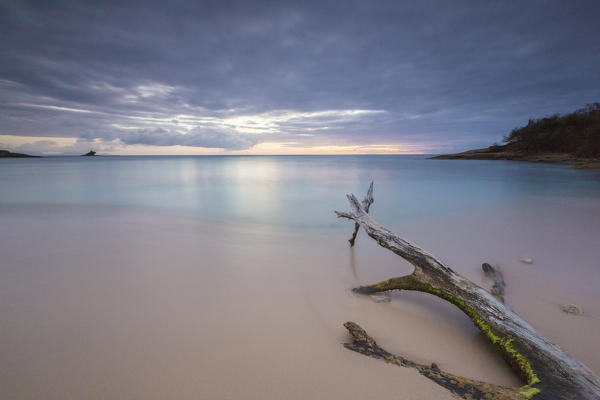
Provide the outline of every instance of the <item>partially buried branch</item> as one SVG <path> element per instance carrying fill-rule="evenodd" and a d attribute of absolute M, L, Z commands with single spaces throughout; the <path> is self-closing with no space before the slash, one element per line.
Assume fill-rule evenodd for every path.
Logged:
<path fill-rule="evenodd" d="M 380 245 L 410 262 L 415 267 L 412 274 L 353 289 L 356 293 L 369 294 L 390 290 L 414 290 L 433 294 L 453 304 L 463 311 L 486 336 L 524 383 L 522 387 L 507 387 L 476 381 L 441 371 L 435 365 L 428 367 L 389 353 L 379 346 L 358 324 L 351 322 L 344 324 L 354 340 L 344 345 L 348 349 L 401 366 L 416 368 L 420 373 L 451 391 L 455 395 L 468 399 L 502 400 L 531 398 L 552 400 L 571 399 L 600 399 L 600 380 L 591 370 L 544 337 L 520 317 L 505 306 L 499 299 L 459 274 L 416 245 L 401 238 L 377 223 L 368 215 L 364 206 L 352 195 L 347 195 L 351 210 L 347 212 L 336 212 L 337 216 L 352 220 Z M 369 190 L 372 195 L 372 184 Z"/>

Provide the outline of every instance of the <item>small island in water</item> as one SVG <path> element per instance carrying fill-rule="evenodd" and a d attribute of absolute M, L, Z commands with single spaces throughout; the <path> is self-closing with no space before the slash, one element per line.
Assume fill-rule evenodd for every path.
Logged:
<path fill-rule="evenodd" d="M 15 153 L 5 150 L 0 150 L 0 158 L 38 158 L 41 156 L 36 156 L 25 154 L 19 153 Z"/>
<path fill-rule="evenodd" d="M 512 130 L 510 134 L 504 137 L 504 145 L 495 144 L 487 148 L 471 150 L 459 153 L 436 156 L 432 159 L 463 159 L 486 160 L 506 160 L 574 163 L 576 168 L 587 169 L 600 169 L 600 103 L 588 104 L 585 108 L 566 115 L 557 114 L 540 119 L 530 120 L 527 125 Z"/>
<path fill-rule="evenodd" d="M 83 156 L 96 156 L 96 152 L 92 150 L 91 149 L 88 153 L 80 155 Z"/>

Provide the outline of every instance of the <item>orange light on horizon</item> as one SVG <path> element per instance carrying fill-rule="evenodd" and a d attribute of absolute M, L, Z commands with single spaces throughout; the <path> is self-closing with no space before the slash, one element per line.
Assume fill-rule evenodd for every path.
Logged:
<path fill-rule="evenodd" d="M 245 150 L 228 151 L 221 148 L 211 148 L 184 146 L 127 145 L 117 140 L 110 141 L 94 140 L 82 140 L 77 138 L 0 135 L 0 148 L 5 148 L 12 151 L 46 155 L 75 154 L 81 154 L 88 151 L 92 148 L 100 154 L 127 155 L 333 155 L 388 154 L 408 155 L 413 154 L 423 154 L 432 151 L 426 145 L 408 143 L 396 144 L 391 143 L 360 145 L 347 144 L 341 145 L 326 145 L 306 146 L 296 142 L 263 142 Z"/>

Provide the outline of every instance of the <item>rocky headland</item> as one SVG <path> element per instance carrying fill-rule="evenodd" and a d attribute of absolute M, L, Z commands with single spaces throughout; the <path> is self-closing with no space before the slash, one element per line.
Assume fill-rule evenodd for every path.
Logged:
<path fill-rule="evenodd" d="M 5 150 L 0 150 L 0 158 L 39 158 L 39 156 L 35 156 L 26 154 L 19 153 L 15 153 Z"/>
<path fill-rule="evenodd" d="M 527 125 L 512 130 L 510 134 L 504 137 L 504 145 L 495 144 L 486 148 L 471 150 L 459 153 L 439 155 L 431 158 L 435 159 L 492 160 L 506 160 L 559 163 L 571 164 L 574 168 L 600 170 L 600 103 L 594 103 L 572 113 L 564 115 L 556 114 L 552 116 L 529 121 Z"/>

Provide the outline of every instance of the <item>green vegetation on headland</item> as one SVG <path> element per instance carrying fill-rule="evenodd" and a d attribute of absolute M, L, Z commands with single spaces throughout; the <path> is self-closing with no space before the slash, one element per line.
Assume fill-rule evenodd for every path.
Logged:
<path fill-rule="evenodd" d="M 444 155 L 433 157 L 435 159 L 477 159 L 564 162 L 575 163 L 577 168 L 600 168 L 600 103 L 594 103 L 572 113 L 563 116 L 556 114 L 545 118 L 530 120 L 527 125 L 512 130 L 510 134 L 504 137 L 505 146 L 496 144 L 487 148 L 472 150 L 461 153 Z"/>
<path fill-rule="evenodd" d="M 0 158 L 39 158 L 39 156 L 36 156 L 19 153 L 13 153 L 9 151 L 5 150 L 0 150 Z"/>
<path fill-rule="evenodd" d="M 571 154 L 577 157 L 600 157 L 600 103 L 594 103 L 572 113 L 562 116 L 556 114 L 545 118 L 529 121 L 527 125 L 513 130 L 504 140 L 506 143 L 515 145 L 520 149 L 529 153 L 554 152 L 562 152 Z"/>

